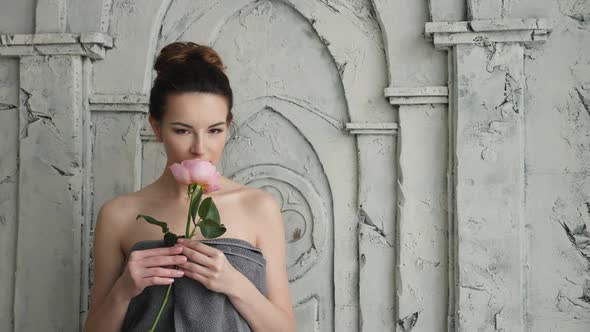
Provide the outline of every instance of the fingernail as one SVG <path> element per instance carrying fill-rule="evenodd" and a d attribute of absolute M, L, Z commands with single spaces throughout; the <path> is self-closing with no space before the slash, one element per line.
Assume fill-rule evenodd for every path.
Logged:
<path fill-rule="evenodd" d="M 168 281 L 169 283 L 173 283 L 174 281 L 174 279 L 169 279 Z"/>
<path fill-rule="evenodd" d="M 177 276 L 183 276 L 184 274 L 184 272 L 182 271 L 178 271 L 177 274 Z"/>

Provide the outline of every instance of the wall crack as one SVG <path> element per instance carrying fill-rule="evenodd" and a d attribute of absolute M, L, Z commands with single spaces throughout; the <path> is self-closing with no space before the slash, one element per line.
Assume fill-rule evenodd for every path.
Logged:
<path fill-rule="evenodd" d="M 572 229 L 568 226 L 566 222 L 558 221 L 563 228 L 568 238 L 573 245 L 576 250 L 584 257 L 589 264 L 588 269 L 590 268 L 590 253 L 585 252 L 590 250 L 590 230 L 589 232 L 585 223 L 584 223 Z"/>
<path fill-rule="evenodd" d="M 0 103 L 0 111 L 3 111 L 17 109 L 17 106 L 15 105 L 10 104 Z"/>
<path fill-rule="evenodd" d="M 361 218 L 360 217 L 360 222 L 370 227 L 377 233 L 380 235 L 381 239 L 388 247 L 393 248 L 393 245 L 387 241 L 387 238 L 382 228 L 380 228 L 372 222 L 371 218 L 368 215 L 364 210 L 361 204 L 359 211 Z"/>
<path fill-rule="evenodd" d="M 588 114 L 590 117 L 590 103 L 585 97 L 582 93 L 579 88 L 574 88 L 574 89 L 576 92 L 579 99 L 585 110 Z"/>
<path fill-rule="evenodd" d="M 412 330 L 413 328 L 417 323 L 419 316 L 419 312 L 414 312 L 414 313 L 405 317 L 401 319 L 398 319 L 398 324 L 402 330 L 404 332 L 408 332 Z"/>

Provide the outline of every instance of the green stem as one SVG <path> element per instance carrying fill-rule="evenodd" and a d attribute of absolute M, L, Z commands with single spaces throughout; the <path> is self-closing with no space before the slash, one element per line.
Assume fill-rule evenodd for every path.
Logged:
<path fill-rule="evenodd" d="M 189 185 L 189 191 L 190 195 L 189 204 L 189 208 L 187 216 L 186 228 L 185 232 L 185 236 L 187 239 L 190 238 L 190 227 L 191 215 L 190 206 L 191 206 L 194 195 L 194 192 L 197 190 L 192 190 L 192 193 L 191 190 L 191 186 L 194 186 L 192 185 L 193 184 Z"/>
<path fill-rule="evenodd" d="M 190 226 L 191 220 L 190 208 L 188 214 L 187 218 L 186 227 L 185 236 L 187 239 L 190 238 Z M 192 197 L 191 198 L 192 200 Z"/>
<path fill-rule="evenodd" d="M 192 231 L 189 238 L 191 238 L 195 235 L 197 227 L 199 223 L 202 219 L 198 218 L 200 219 L 195 223 L 193 220 L 193 223 L 195 226 Z"/>
<path fill-rule="evenodd" d="M 191 210 L 190 208 L 193 203 L 193 198 L 194 200 L 195 193 L 200 193 L 202 189 L 203 188 L 199 185 L 197 184 L 196 184 L 189 185 L 190 198 L 189 201 L 189 208 L 187 216 L 186 228 L 185 233 L 185 238 L 189 239 L 193 237 L 196 231 L 197 226 L 198 222 L 195 223 L 191 218 Z M 191 221 L 194 225 L 195 226 L 192 231 L 191 233 L 190 229 L 190 225 Z M 197 204 L 197 211 L 199 207 Z M 191 188 L 191 186 L 195 187 Z"/>
<path fill-rule="evenodd" d="M 196 224 L 192 232 L 190 231 L 191 217 L 191 213 L 190 208 L 195 192 L 196 192 L 202 189 L 199 185 L 190 184 L 188 189 L 189 195 L 189 208 L 188 212 L 185 232 L 185 236 L 190 239 L 194 235 L 196 228 Z M 168 300 L 169 296 L 172 286 L 172 284 L 169 284 L 167 290 L 164 300 L 160 308 L 157 316 L 149 332 L 155 332 L 158 323 L 164 308 Z M 174 267 L 177 268 L 179 267 Z"/>
<path fill-rule="evenodd" d="M 161 306 L 155 321 L 153 324 L 152 329 L 151 327 L 150 332 L 155 332 L 158 323 L 161 315 L 166 304 L 168 300 L 170 292 L 172 287 L 172 283 L 168 285 L 167 291 L 163 302 Z"/>

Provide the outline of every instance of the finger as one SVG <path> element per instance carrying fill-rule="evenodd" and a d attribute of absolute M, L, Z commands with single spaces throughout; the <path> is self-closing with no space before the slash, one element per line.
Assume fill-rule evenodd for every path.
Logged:
<path fill-rule="evenodd" d="M 185 269 L 185 276 L 186 276 L 192 279 L 196 280 L 202 284 L 206 285 L 208 283 L 209 279 L 205 276 L 195 272 L 187 271 Z"/>
<path fill-rule="evenodd" d="M 178 255 L 174 256 L 162 256 L 150 257 L 145 259 L 141 261 L 141 265 L 145 268 L 154 267 L 158 267 L 182 264 L 183 263 L 187 262 L 187 258 L 183 255 Z"/>
<path fill-rule="evenodd" d="M 182 250 L 181 246 L 177 245 L 172 247 L 157 248 L 133 251 L 130 255 L 130 258 L 141 260 L 150 257 L 158 256 L 175 255 L 179 254 Z"/>
<path fill-rule="evenodd" d="M 214 261 L 213 259 L 198 251 L 194 250 L 190 248 L 183 248 L 183 255 L 187 257 L 189 261 L 191 261 L 198 264 L 209 267 L 214 265 Z"/>
<path fill-rule="evenodd" d="M 172 278 L 152 277 L 148 277 L 150 278 L 146 278 L 148 286 L 149 285 L 168 285 L 174 282 L 174 279 Z"/>
<path fill-rule="evenodd" d="M 204 266 L 197 264 L 188 262 L 179 265 L 181 271 L 184 271 L 185 275 L 187 272 L 196 273 L 202 275 L 209 278 L 213 276 L 213 272 L 211 270 Z"/>
<path fill-rule="evenodd" d="M 179 239 L 179 241 L 180 245 L 185 246 L 197 251 L 201 252 L 206 255 L 210 257 L 216 257 L 221 251 L 217 249 L 205 244 L 200 241 L 196 240 L 189 240 Z"/>
<path fill-rule="evenodd" d="M 151 268 L 143 270 L 142 277 L 146 278 L 147 277 L 169 277 L 176 278 L 181 277 L 185 274 L 183 270 L 160 268 L 162 267 L 157 267 L 155 268 Z"/>

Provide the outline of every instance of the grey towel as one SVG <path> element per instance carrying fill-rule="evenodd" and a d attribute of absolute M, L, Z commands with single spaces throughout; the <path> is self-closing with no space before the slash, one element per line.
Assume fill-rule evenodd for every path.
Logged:
<path fill-rule="evenodd" d="M 175 280 L 165 307 L 159 321 L 157 331 L 165 331 L 242 332 L 251 331 L 250 327 L 233 305 L 225 294 L 211 291 L 198 282 L 187 277 L 182 277 Z M 262 294 L 266 295 L 266 262 L 261 250 L 244 240 L 233 238 L 204 239 L 200 241 L 224 252 L 228 260 L 237 270 L 243 274 L 260 290 Z M 156 317 L 167 290 L 167 286 L 158 285 L 145 288 L 143 292 L 131 300 L 123 324 L 122 331 L 149 331 Z M 137 242 L 130 251 L 165 247 L 164 240 L 148 240 Z"/>

